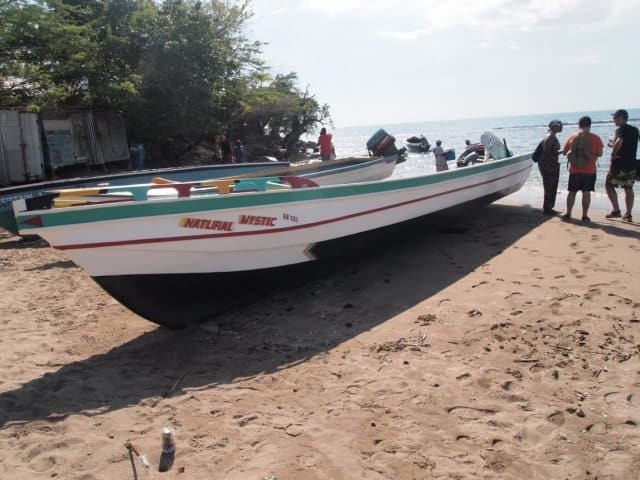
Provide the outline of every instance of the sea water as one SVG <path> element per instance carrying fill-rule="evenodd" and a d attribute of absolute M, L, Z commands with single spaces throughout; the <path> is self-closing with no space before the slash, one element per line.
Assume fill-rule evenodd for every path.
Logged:
<path fill-rule="evenodd" d="M 504 138 L 509 148 L 515 155 L 527 153 L 531 153 L 547 131 L 548 122 L 557 118 L 564 123 L 563 131 L 557 135 L 562 147 L 567 138 L 578 130 L 577 123 L 581 116 L 588 115 L 592 120 L 591 132 L 601 137 L 604 145 L 603 155 L 598 160 L 595 201 L 601 204 L 607 200 L 604 191 L 604 181 L 610 165 L 610 149 L 607 145 L 608 139 L 613 136 L 616 128 L 610 113 L 618 108 L 613 108 L 609 110 L 556 113 L 442 121 L 434 121 L 399 124 L 381 124 L 366 126 L 337 128 L 333 131 L 334 143 L 338 157 L 366 154 L 366 142 L 378 128 L 383 128 L 396 138 L 396 144 L 399 148 L 405 145 L 405 140 L 412 136 L 424 135 L 434 147 L 436 140 L 441 140 L 444 149 L 454 148 L 457 156 L 464 151 L 466 138 L 473 143 L 479 142 L 480 135 L 486 131 L 493 131 L 500 139 Z M 392 177 L 403 177 L 420 174 L 435 172 L 435 160 L 432 154 L 409 153 L 407 161 L 397 166 Z M 527 182 L 523 187 L 522 194 L 542 200 L 542 179 L 535 165 Z M 559 186 L 559 191 L 566 191 L 569 176 L 565 156 L 560 156 L 561 168 Z M 640 126 L 640 108 L 628 109 L 631 125 Z M 456 168 L 455 162 L 449 162 L 449 168 Z M 562 205 L 558 204 L 556 208 L 563 209 Z"/>

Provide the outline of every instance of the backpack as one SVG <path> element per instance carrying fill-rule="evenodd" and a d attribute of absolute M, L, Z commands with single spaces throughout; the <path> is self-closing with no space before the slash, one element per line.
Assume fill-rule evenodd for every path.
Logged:
<path fill-rule="evenodd" d="M 543 154 L 544 148 L 544 140 L 541 140 L 534 151 L 532 155 L 532 161 L 537 163 L 541 158 Z"/>
<path fill-rule="evenodd" d="M 592 159 L 592 155 L 590 146 L 589 135 L 585 133 L 580 133 L 571 141 L 571 148 L 567 155 L 569 161 L 573 166 L 580 167 L 586 166 Z"/>

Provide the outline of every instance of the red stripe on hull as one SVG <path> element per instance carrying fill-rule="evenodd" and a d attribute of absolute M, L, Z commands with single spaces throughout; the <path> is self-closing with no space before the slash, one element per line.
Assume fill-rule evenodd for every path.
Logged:
<path fill-rule="evenodd" d="M 520 173 L 531 168 L 528 167 L 506 175 L 479 183 L 409 200 L 395 204 L 330 219 L 301 225 L 297 225 L 258 231 L 236 232 L 213 234 L 192 235 L 188 236 L 151 238 L 121 241 L 89 243 L 87 244 L 73 244 L 53 247 L 60 250 L 66 250 L 96 248 L 130 245 L 161 243 L 216 238 L 232 237 L 278 233 L 309 228 L 367 215 L 378 212 L 395 208 L 441 196 L 450 194 L 488 184 Z"/>

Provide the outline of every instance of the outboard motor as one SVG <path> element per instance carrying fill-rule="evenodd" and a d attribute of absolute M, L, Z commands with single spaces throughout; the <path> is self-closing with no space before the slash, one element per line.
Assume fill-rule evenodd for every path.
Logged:
<path fill-rule="evenodd" d="M 387 133 L 384 129 L 379 129 L 367 142 L 367 148 L 372 156 L 389 156 L 398 154 L 398 150 L 395 145 L 395 138 Z"/>

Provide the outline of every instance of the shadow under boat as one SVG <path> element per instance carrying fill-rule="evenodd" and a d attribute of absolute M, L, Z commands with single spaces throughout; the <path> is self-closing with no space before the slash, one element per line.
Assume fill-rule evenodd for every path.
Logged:
<path fill-rule="evenodd" d="M 275 281 L 262 285 L 261 293 L 268 296 L 262 301 L 249 304 L 245 299 L 243 307 L 216 320 L 218 327 L 213 329 L 194 326 L 176 333 L 164 328 L 158 328 L 108 350 L 62 366 L 56 370 L 25 382 L 17 388 L 0 393 L 0 426 L 41 419 L 59 421 L 74 413 L 90 416 L 129 407 L 149 398 L 168 397 L 197 389 L 213 389 L 258 375 L 268 375 L 330 349 L 380 324 L 445 289 L 490 260 L 549 218 L 532 213 L 532 208 L 495 204 L 479 211 L 461 207 L 463 211 L 453 216 L 449 212 L 439 213 L 389 229 L 377 230 L 370 241 L 353 244 L 350 249 L 354 254 L 328 274 L 297 278 L 294 286 L 276 285 Z M 326 305 L 321 308 L 339 313 L 324 318 L 308 317 L 309 312 L 317 312 L 322 293 L 329 289 L 341 289 L 340 305 Z M 207 298 L 221 298 L 213 284 L 200 284 Z M 185 307 L 176 295 L 167 302 L 176 313 Z M 203 302 L 202 316 L 210 316 L 212 307 Z"/>
<path fill-rule="evenodd" d="M 504 196 L 498 192 L 426 216 L 381 228 L 314 244 L 310 252 L 317 260 L 291 265 L 248 271 L 213 273 L 98 276 L 93 278 L 101 287 L 122 304 L 137 314 L 155 323 L 172 328 L 182 328 L 191 323 L 205 321 L 233 308 L 244 305 L 276 291 L 330 273 L 345 263 L 375 254 L 381 250 L 397 248 L 400 243 L 416 237 L 416 232 L 444 221 L 451 228 L 452 218 L 460 219 Z"/>

